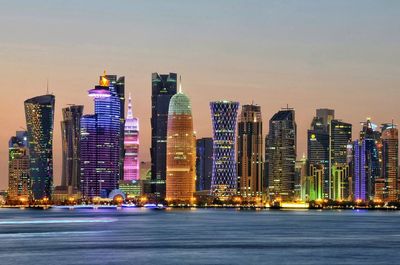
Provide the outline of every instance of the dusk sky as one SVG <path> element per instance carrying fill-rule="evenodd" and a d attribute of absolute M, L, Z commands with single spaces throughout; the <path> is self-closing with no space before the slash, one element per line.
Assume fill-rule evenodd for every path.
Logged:
<path fill-rule="evenodd" d="M 262 107 L 265 135 L 268 131 L 268 122 L 272 115 L 287 104 L 295 109 L 298 128 L 298 157 L 306 151 L 306 132 L 317 108 L 332 108 L 336 110 L 336 117 L 353 124 L 353 137 L 360 129 L 359 122 L 370 116 L 375 123 L 391 122 L 400 123 L 399 89 L 400 85 L 400 1 L 346 1 L 302 1 L 232 0 L 188 1 L 166 0 L 120 1 L 49 1 L 16 1 L 0 1 L 0 44 L 1 106 L 0 117 L 2 128 L 0 132 L 0 190 L 7 187 L 8 140 L 16 131 L 26 127 L 23 103 L 25 99 L 46 93 L 46 80 L 49 79 L 49 89 L 56 97 L 56 115 L 54 135 L 55 185 L 59 185 L 61 172 L 61 139 L 60 130 L 61 108 L 69 104 L 85 104 L 85 114 L 93 113 L 93 104 L 86 92 L 96 84 L 104 69 L 109 74 L 125 75 L 126 79 L 126 93 L 132 92 L 135 116 L 140 117 L 141 161 L 149 161 L 151 98 L 151 72 L 165 73 L 174 72 L 182 75 L 183 89 L 193 102 L 194 125 L 198 138 L 211 136 L 209 101 L 223 99 L 236 100 L 243 104 L 254 102 Z"/>

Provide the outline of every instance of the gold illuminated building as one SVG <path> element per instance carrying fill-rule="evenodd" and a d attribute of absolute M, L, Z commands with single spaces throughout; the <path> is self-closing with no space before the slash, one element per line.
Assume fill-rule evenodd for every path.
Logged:
<path fill-rule="evenodd" d="M 193 129 L 193 124 L 190 100 L 182 91 L 180 87 L 179 92 L 171 98 L 169 107 L 167 137 L 167 165 L 166 188 L 166 201 L 173 203 L 193 203 L 193 195 L 195 191 L 195 173 L 196 151 L 196 141 Z"/>

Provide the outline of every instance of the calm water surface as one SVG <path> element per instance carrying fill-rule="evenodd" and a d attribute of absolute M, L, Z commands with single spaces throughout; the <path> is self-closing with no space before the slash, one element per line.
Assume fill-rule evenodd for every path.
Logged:
<path fill-rule="evenodd" d="M 400 212 L 372 211 L 240 211 L 230 209 L 210 209 L 157 211 L 141 209 L 107 210 L 65 210 L 55 209 L 43 211 L 34 210 L 0 209 L 0 264 L 160 264 L 400 264 Z"/>

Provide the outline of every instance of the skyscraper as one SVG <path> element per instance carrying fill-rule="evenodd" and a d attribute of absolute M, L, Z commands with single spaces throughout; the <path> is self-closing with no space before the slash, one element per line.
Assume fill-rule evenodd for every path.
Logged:
<path fill-rule="evenodd" d="M 109 81 L 113 91 L 119 99 L 120 112 L 119 116 L 120 122 L 120 138 L 119 147 L 120 145 L 119 154 L 119 179 L 122 180 L 124 179 L 124 175 L 123 177 L 124 171 L 123 165 L 124 159 L 124 138 L 125 116 L 125 77 L 123 76 L 119 77 L 116 75 L 106 75 L 106 73 L 104 73 L 104 77 Z"/>
<path fill-rule="evenodd" d="M 213 142 L 212 138 L 202 138 L 197 140 L 196 157 L 197 155 L 196 166 L 196 191 L 209 191 L 211 188 L 211 183 L 213 168 Z"/>
<path fill-rule="evenodd" d="M 236 130 L 237 114 L 239 106 L 239 102 L 225 101 L 210 102 L 211 113 L 213 128 L 213 169 L 211 189 L 211 194 L 218 198 L 223 200 L 230 196 L 235 195 L 237 187 L 237 172 L 235 154 Z"/>
<path fill-rule="evenodd" d="M 8 200 L 11 203 L 24 202 L 28 202 L 31 197 L 31 183 L 29 174 L 29 156 L 28 151 L 27 132 L 23 131 L 16 132 L 16 136 L 11 137 L 9 144 L 9 158 L 8 163 L 9 173 Z"/>
<path fill-rule="evenodd" d="M 79 190 L 80 186 L 80 142 L 81 118 L 83 114 L 83 106 L 79 105 L 73 105 L 68 107 L 67 107 L 62 110 L 63 116 L 63 121 L 61 121 L 62 143 L 62 175 L 61 186 L 65 188 L 70 187 L 73 189 Z"/>
<path fill-rule="evenodd" d="M 124 142 L 125 149 L 124 166 L 124 181 L 140 180 L 140 172 L 139 149 L 139 119 L 133 117 L 131 97 L 129 95 L 128 111 L 125 123 Z"/>
<path fill-rule="evenodd" d="M 360 132 L 360 139 L 353 142 L 354 156 L 354 178 L 353 182 L 354 188 L 354 199 L 357 200 L 368 201 L 374 199 L 375 189 L 375 181 L 380 175 L 380 171 L 379 154 L 376 142 L 380 137 L 380 133 L 376 129 L 376 125 L 372 124 L 369 119 L 363 124 L 363 128 Z"/>
<path fill-rule="evenodd" d="M 152 167 L 151 172 L 152 176 L 151 185 L 152 193 L 154 194 L 159 198 L 164 198 L 166 190 L 166 153 L 167 133 L 168 111 L 171 97 L 177 93 L 177 73 L 164 74 L 152 73 L 152 111 L 151 124 L 152 132 L 151 155 Z"/>
<path fill-rule="evenodd" d="M 89 198 L 97 196 L 106 197 L 113 190 L 117 188 L 118 181 L 120 177 L 120 140 L 121 136 L 120 131 L 120 99 L 115 88 L 104 75 L 100 80 L 100 84 L 93 89 L 89 91 L 89 96 L 94 98 L 95 111 L 95 115 L 83 115 L 81 121 L 81 190 L 84 197 Z"/>
<path fill-rule="evenodd" d="M 183 202 L 188 203 L 193 202 L 193 198 L 195 190 L 196 168 L 195 170 L 196 158 L 196 140 L 193 128 L 192 110 L 189 98 L 184 94 L 180 88 L 178 93 L 172 97 L 170 101 L 168 114 L 167 145 L 167 165 L 166 188 L 166 199 L 169 201 Z"/>
<path fill-rule="evenodd" d="M 382 128 L 382 174 L 381 174 L 385 181 L 386 185 L 386 196 L 383 198 L 387 201 L 396 201 L 398 198 L 398 180 L 399 182 L 398 176 L 399 172 L 398 165 L 399 155 L 398 150 L 398 129 L 392 124 L 384 124 Z"/>
<path fill-rule="evenodd" d="M 347 146 L 351 141 L 352 125 L 335 119 L 334 110 L 328 109 L 317 109 L 316 114 L 312 122 L 310 131 L 308 129 L 308 151 L 308 158 L 311 165 L 323 165 L 323 192 L 324 198 L 334 199 L 333 192 L 333 175 L 338 173 L 333 171 L 334 167 L 342 168 L 346 166 L 347 152 Z M 344 180 L 347 180 L 348 176 L 344 176 Z M 343 172 L 347 173 L 350 171 L 346 170 Z"/>
<path fill-rule="evenodd" d="M 297 131 L 295 119 L 295 110 L 287 108 L 289 109 L 284 109 L 278 112 L 270 119 L 269 126 L 269 132 L 267 138 L 266 161 L 268 169 L 269 193 L 271 201 L 272 200 L 292 201 L 294 197 L 294 181 L 295 173 L 296 151 L 296 141 Z"/>
<path fill-rule="evenodd" d="M 238 180 L 238 194 L 244 197 L 261 197 L 263 192 L 263 177 L 264 159 L 263 150 L 264 148 L 262 127 L 261 106 L 251 105 L 243 105 L 241 113 L 239 117 L 238 128 L 237 156 Z"/>
<path fill-rule="evenodd" d="M 30 175 L 32 183 L 32 187 L 33 195 L 35 200 L 46 199 L 51 199 L 53 180 L 53 139 L 54 117 L 55 99 L 54 95 L 44 95 L 29 99 L 24 102 L 27 128 L 27 133 L 30 161 Z"/>

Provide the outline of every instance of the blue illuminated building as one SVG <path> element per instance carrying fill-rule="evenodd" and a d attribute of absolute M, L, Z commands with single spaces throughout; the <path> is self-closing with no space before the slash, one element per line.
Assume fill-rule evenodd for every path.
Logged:
<path fill-rule="evenodd" d="M 85 198 L 92 198 L 97 196 L 106 197 L 112 190 L 116 189 L 120 178 L 120 140 L 121 136 L 120 115 L 121 102 L 116 89 L 104 75 L 100 80 L 100 85 L 89 91 L 89 96 L 94 98 L 95 114 L 91 115 L 84 115 L 81 120 L 81 192 Z"/>
<path fill-rule="evenodd" d="M 213 128 L 213 169 L 211 187 L 211 194 L 220 199 L 224 199 L 235 194 L 237 187 L 237 175 L 235 151 L 236 141 L 236 127 L 239 104 L 238 102 L 224 101 L 210 102 L 210 104 Z"/>

